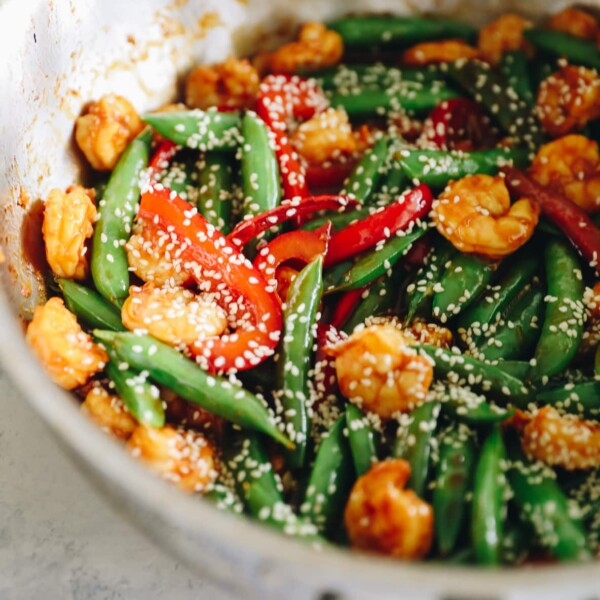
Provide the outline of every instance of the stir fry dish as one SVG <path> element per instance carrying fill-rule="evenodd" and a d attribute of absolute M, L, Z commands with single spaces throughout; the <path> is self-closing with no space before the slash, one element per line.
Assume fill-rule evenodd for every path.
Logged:
<path fill-rule="evenodd" d="M 303 23 L 295 40 L 272 51 L 194 68 L 186 80 L 184 101 L 140 116 L 126 98 L 111 93 L 90 104 L 75 125 L 75 140 L 95 173 L 95 185 L 53 189 L 46 198 L 43 225 L 46 258 L 53 277 L 48 302 L 36 309 L 26 338 L 53 380 L 82 400 L 81 409 L 142 462 L 179 488 L 320 547 L 335 544 L 403 559 L 489 565 L 592 560 L 600 554 L 600 25 L 593 15 L 570 7 L 537 26 L 517 14 L 505 14 L 479 30 L 452 20 L 382 15 L 350 16 L 328 23 Z"/>

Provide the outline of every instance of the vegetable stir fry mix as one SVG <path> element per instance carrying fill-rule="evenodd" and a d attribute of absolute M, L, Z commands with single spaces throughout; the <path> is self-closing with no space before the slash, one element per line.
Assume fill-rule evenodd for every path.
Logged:
<path fill-rule="evenodd" d="M 505 14 L 479 31 L 452 20 L 381 16 L 346 17 L 327 24 L 304 23 L 296 40 L 269 53 L 193 69 L 186 82 L 185 102 L 139 116 L 126 98 L 110 94 L 91 104 L 75 125 L 75 140 L 99 177 L 96 188 L 53 189 L 46 200 L 43 229 L 47 260 L 57 283 L 28 326 L 27 340 L 55 382 L 80 396 L 84 412 L 148 466 L 176 486 L 318 546 L 333 543 L 400 558 L 497 565 L 554 560 L 590 560 L 600 555 L 600 28 L 593 15 L 569 8 L 536 26 L 516 14 Z"/>

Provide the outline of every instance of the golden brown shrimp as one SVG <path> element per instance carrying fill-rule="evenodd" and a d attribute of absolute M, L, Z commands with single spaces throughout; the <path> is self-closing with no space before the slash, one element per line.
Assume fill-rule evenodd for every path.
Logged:
<path fill-rule="evenodd" d="M 204 436 L 196 432 L 166 426 L 160 429 L 151 428 L 140 424 L 133 432 L 127 443 L 127 445 L 133 456 L 140 459 L 166 480 L 171 482 L 187 492 L 203 492 L 216 478 L 214 449 Z"/>
<path fill-rule="evenodd" d="M 590 121 L 600 117 L 600 78 L 595 70 L 569 65 L 562 68 L 548 77 L 540 84 L 536 104 L 536 113 L 542 125 L 547 132 L 554 137 L 558 137 L 582 128 Z"/>
<path fill-rule="evenodd" d="M 137 425 L 136 421 L 126 409 L 121 400 L 118 396 L 110 394 L 101 386 L 95 385 L 90 390 L 81 406 L 82 411 L 98 424 L 102 429 L 116 438 L 123 441 L 128 439 Z"/>
<path fill-rule="evenodd" d="M 53 296 L 46 304 L 35 309 L 33 320 L 28 325 L 26 339 L 51 377 L 58 385 L 70 390 L 84 384 L 93 375 L 101 370 L 105 365 L 108 358 L 105 352 L 98 345 L 94 344 L 90 336 L 82 330 L 75 317 L 65 306 L 62 299 Z"/>
<path fill-rule="evenodd" d="M 478 40 L 478 47 L 482 58 L 492 64 L 497 64 L 501 59 L 504 53 L 514 50 L 524 50 L 530 55 L 532 51 L 531 45 L 526 41 L 523 35 L 524 30 L 532 26 L 531 22 L 516 14 L 511 13 L 507 13 L 494 20 L 480 30 Z"/>
<path fill-rule="evenodd" d="M 573 7 L 568 7 L 550 17 L 547 23 L 546 27 L 552 30 L 561 31 L 576 36 L 596 41 L 597 37 L 600 32 L 600 28 L 597 19 L 589 13 Z"/>
<path fill-rule="evenodd" d="M 538 222 L 539 207 L 529 199 L 523 198 L 511 205 L 508 190 L 502 178 L 485 175 L 472 175 L 450 183 L 433 205 L 432 217 L 439 233 L 451 242 L 460 252 L 481 254 L 493 259 L 497 259 L 512 253 L 530 239 Z"/>
<path fill-rule="evenodd" d="M 451 348 L 453 336 L 451 331 L 447 328 L 434 323 L 428 323 L 424 321 L 414 321 L 408 326 L 402 329 L 402 333 L 406 335 L 409 339 L 413 338 L 416 343 L 433 345 L 442 348 Z"/>
<path fill-rule="evenodd" d="M 123 97 L 113 94 L 104 95 L 99 101 L 90 104 L 86 113 L 78 118 L 76 122 L 75 135 L 76 142 L 92 166 L 98 170 L 112 170 L 130 141 L 140 133 L 144 125 L 131 103 Z"/>
<path fill-rule="evenodd" d="M 93 226 L 97 213 L 94 201 L 95 196 L 93 190 L 87 190 L 80 186 L 72 186 L 66 192 L 52 188 L 44 205 L 44 216 L 42 230 L 48 264 L 55 275 L 65 278 L 85 279 L 88 274 L 89 268 L 87 257 L 87 241 L 93 234 Z"/>
<path fill-rule="evenodd" d="M 383 461 L 375 465 L 365 474 L 359 478 L 352 489 L 345 510 L 345 525 L 352 547 L 362 550 L 388 555 L 398 558 L 412 560 L 423 558 L 430 550 L 433 538 L 433 509 L 429 504 L 420 498 L 411 490 L 404 489 L 409 478 L 411 469 L 409 464 L 404 460 L 397 459 Z"/>
<path fill-rule="evenodd" d="M 521 431 L 521 442 L 524 450 L 528 455 L 549 465 L 560 466 L 568 470 L 600 468 L 600 425 L 594 422 L 581 420 L 574 415 L 561 415 L 553 406 L 545 406 L 532 415 L 520 413 L 517 419 L 517 426 Z"/>
<path fill-rule="evenodd" d="M 185 99 L 188 107 L 203 109 L 215 106 L 250 107 L 258 94 L 259 84 L 259 76 L 257 71 L 247 59 L 237 59 L 230 56 L 225 62 L 211 66 L 199 66 L 193 69 L 188 76 L 185 86 Z"/>
<path fill-rule="evenodd" d="M 410 66 L 421 66 L 448 62 L 452 62 L 459 59 L 473 59 L 479 57 L 479 51 L 462 40 L 452 40 L 435 41 L 419 43 L 405 50 L 402 55 L 402 62 Z"/>
<path fill-rule="evenodd" d="M 555 140 L 540 147 L 529 169 L 532 178 L 542 185 L 548 185 L 553 187 L 587 212 L 591 213 L 600 210 L 600 156 L 597 142 L 576 133 Z"/>
<path fill-rule="evenodd" d="M 128 297 L 122 307 L 122 322 L 129 330 L 145 330 L 154 337 L 172 346 L 189 346 L 200 340 L 221 334 L 227 326 L 227 318 L 224 310 L 214 303 L 182 287 L 159 287 L 151 283 L 147 283 L 142 287 L 132 286 Z"/>
<path fill-rule="evenodd" d="M 311 119 L 302 123 L 290 137 L 290 141 L 299 154 L 309 162 L 318 163 L 337 159 L 343 154 L 353 153 L 357 148 L 357 142 L 347 115 L 343 109 L 329 108 L 323 112 L 316 115 Z"/>
<path fill-rule="evenodd" d="M 374 413 L 387 420 L 399 412 L 409 412 L 424 401 L 433 378 L 433 369 L 431 361 L 410 347 L 408 340 L 394 324 L 383 324 L 369 326 L 354 332 L 349 338 L 336 345 L 327 348 L 328 353 L 336 358 L 335 365 L 340 392 L 352 402 L 360 406 L 366 411 Z"/>

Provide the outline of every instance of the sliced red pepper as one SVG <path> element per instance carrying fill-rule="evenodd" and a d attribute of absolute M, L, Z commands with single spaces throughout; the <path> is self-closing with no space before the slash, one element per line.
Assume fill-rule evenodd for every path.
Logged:
<path fill-rule="evenodd" d="M 170 140 L 162 138 L 159 142 L 156 150 L 150 160 L 148 165 L 150 181 L 152 183 L 156 182 L 159 176 L 168 166 L 170 162 L 174 157 L 179 149 L 179 146 Z"/>
<path fill-rule="evenodd" d="M 326 165 L 320 164 L 308 163 L 306 167 L 306 179 L 309 187 L 312 189 L 335 188 L 340 189 L 343 184 L 354 168 L 356 164 L 357 160 L 347 160 L 343 162 L 337 161 Z"/>
<path fill-rule="evenodd" d="M 342 195 L 321 195 L 286 201 L 276 207 L 237 224 L 233 231 L 227 236 L 229 241 L 240 248 L 260 234 L 272 227 L 299 216 L 323 210 L 330 210 L 356 207 L 356 201 Z"/>
<path fill-rule="evenodd" d="M 596 272 L 600 272 L 600 229 L 582 209 L 570 200 L 556 192 L 538 184 L 522 171 L 513 167 L 506 167 L 501 170 L 505 176 L 505 181 L 509 191 L 520 198 L 525 197 L 537 202 L 542 213 L 567 236 L 573 245 Z"/>
<path fill-rule="evenodd" d="M 414 242 L 408 253 L 403 258 L 403 262 L 408 265 L 415 267 L 418 267 L 422 265 L 431 250 L 431 240 L 425 235 Z"/>
<path fill-rule="evenodd" d="M 311 118 L 318 111 L 326 107 L 327 103 L 323 95 L 314 80 L 306 79 L 297 76 L 283 75 L 269 75 L 263 79 L 260 85 L 256 106 L 256 111 L 274 134 L 276 155 L 278 160 L 284 195 L 286 199 L 309 196 L 309 191 L 306 179 L 305 169 L 296 152 L 292 147 L 287 136 L 288 119 L 295 118 L 305 120 Z"/>
<path fill-rule="evenodd" d="M 273 353 L 281 334 L 282 318 L 280 303 L 259 272 L 225 237 L 212 226 L 189 204 L 168 189 L 157 186 L 142 194 L 138 218 L 170 235 L 176 246 L 184 267 L 203 289 L 219 295 L 219 302 L 230 317 L 240 315 L 235 332 L 216 338 L 209 338 L 193 344 L 189 349 L 200 365 L 214 372 L 225 372 L 248 369 L 258 364 Z"/>
<path fill-rule="evenodd" d="M 277 283 L 276 290 L 278 296 L 281 302 L 283 303 L 287 297 L 289 289 L 300 271 L 300 270 L 289 265 L 284 264 L 276 270 L 275 277 Z"/>
<path fill-rule="evenodd" d="M 430 189 L 427 185 L 422 184 L 406 192 L 397 200 L 384 208 L 348 226 L 337 232 L 332 236 L 325 262 L 326 267 L 337 264 L 357 254 L 374 246 L 379 242 L 406 228 L 416 220 L 422 218 L 430 211 L 433 199 Z"/>
<path fill-rule="evenodd" d="M 348 320 L 360 302 L 362 294 L 368 286 L 358 288 L 345 292 L 338 301 L 333 311 L 330 321 L 330 325 L 336 329 L 341 329 Z"/>

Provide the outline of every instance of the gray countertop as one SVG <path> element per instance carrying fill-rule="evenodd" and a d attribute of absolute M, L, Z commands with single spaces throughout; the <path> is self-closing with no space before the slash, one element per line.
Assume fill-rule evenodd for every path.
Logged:
<path fill-rule="evenodd" d="M 111 507 L 104 500 L 62 452 L 44 425 L 14 389 L 4 374 L 0 372 L 0 530 L 0 600 L 72 598 L 79 600 L 158 598 L 166 597 L 179 599 L 204 598 L 228 600 L 232 597 L 207 582 L 200 580 L 184 566 L 158 548 Z"/>

